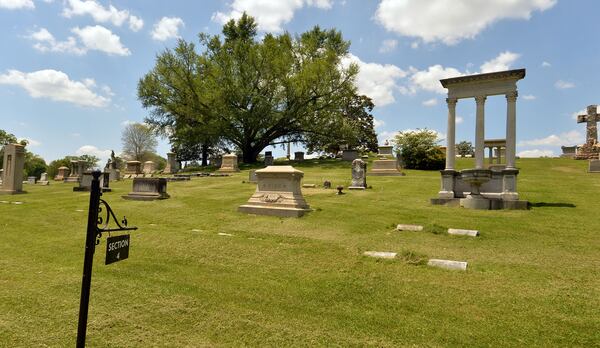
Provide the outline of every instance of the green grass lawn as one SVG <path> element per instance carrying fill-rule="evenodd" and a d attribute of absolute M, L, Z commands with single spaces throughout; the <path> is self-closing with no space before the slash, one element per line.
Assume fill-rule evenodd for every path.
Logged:
<path fill-rule="evenodd" d="M 119 216 L 125 215 L 140 230 L 132 232 L 129 260 L 104 266 L 105 237 L 96 249 L 88 328 L 89 347 L 304 346 L 582 346 L 600 346 L 600 174 L 586 174 L 587 162 L 564 159 L 521 159 L 518 189 L 522 197 L 535 205 L 529 211 L 477 211 L 430 205 L 428 199 L 436 196 L 440 186 L 440 173 L 408 170 L 406 177 L 367 177 L 371 190 L 335 195 L 335 190 L 303 189 L 305 198 L 315 211 L 299 219 L 238 214 L 237 207 L 247 201 L 256 187 L 247 183 L 247 170 L 227 178 L 209 177 L 167 184 L 171 199 L 151 202 L 126 201 L 120 197 L 131 189 L 131 180 L 110 184 L 114 191 L 103 195 Z M 89 193 L 72 192 L 72 185 L 53 182 L 49 187 L 25 185 L 26 195 L 0 196 L 0 200 L 23 201 L 22 205 L 0 204 L 0 347 L 60 347 L 75 346 Z M 322 183 L 325 179 L 347 186 L 350 180 L 350 164 L 326 160 L 319 165 L 310 160 L 296 166 L 305 172 L 304 183 Z M 417 261 L 430 257 L 470 262 L 467 272 L 430 268 Z M 439 231 L 449 227 L 481 230 L 478 238 L 451 236 Z M 394 260 L 373 259 L 361 255 L 366 250 L 399 252 L 404 256 Z M 425 232 L 398 232 L 393 228 L 399 223 L 426 225 Z M 460 160 L 459 166 L 469 167 L 469 160 Z"/>

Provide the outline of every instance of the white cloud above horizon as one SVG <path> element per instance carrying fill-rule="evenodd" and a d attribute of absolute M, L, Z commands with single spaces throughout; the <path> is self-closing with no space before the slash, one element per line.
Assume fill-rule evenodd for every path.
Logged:
<path fill-rule="evenodd" d="M 509 70 L 512 65 L 520 56 L 520 54 L 508 51 L 506 51 L 501 53 L 496 57 L 489 61 L 488 61 L 481 65 L 480 70 L 481 68 L 481 73 L 488 73 Z"/>
<path fill-rule="evenodd" d="M 91 50 L 96 50 L 111 55 L 128 56 L 132 52 L 120 42 L 120 37 L 113 33 L 108 29 L 99 25 L 94 26 L 87 26 L 83 28 L 75 27 L 70 31 L 78 37 L 69 36 L 65 41 L 58 41 L 46 28 L 42 28 L 25 37 L 34 41 L 33 48 L 41 52 L 51 52 L 66 53 L 78 55 L 84 55 Z"/>
<path fill-rule="evenodd" d="M 554 86 L 558 89 L 570 89 L 575 87 L 575 84 L 572 82 L 570 82 L 562 80 L 559 80 L 555 82 Z"/>
<path fill-rule="evenodd" d="M 102 150 L 95 146 L 91 145 L 83 145 L 75 151 L 76 156 L 87 155 L 91 155 L 99 158 L 100 159 L 97 164 L 98 168 L 103 168 L 103 163 L 107 162 L 111 155 L 111 150 Z"/>
<path fill-rule="evenodd" d="M 33 1 L 31 0 L 0 0 L 0 8 L 12 10 L 21 9 L 34 9 L 35 5 Z"/>
<path fill-rule="evenodd" d="M 75 16 L 83 16 L 88 15 L 92 17 L 96 23 L 111 23 L 116 26 L 120 27 L 127 21 L 129 22 L 129 26 L 132 31 L 136 32 L 142 29 L 144 23 L 141 18 L 130 14 L 128 10 L 119 10 L 111 4 L 106 8 L 95 0 L 66 0 L 62 15 L 67 18 L 71 18 Z"/>
<path fill-rule="evenodd" d="M 546 150 L 534 149 L 532 150 L 526 150 L 518 152 L 517 155 L 518 156 L 522 158 L 530 158 L 549 157 L 555 157 L 555 153 L 551 150 Z"/>
<path fill-rule="evenodd" d="M 165 41 L 169 39 L 176 38 L 180 38 L 179 31 L 180 27 L 184 27 L 185 25 L 184 21 L 178 17 L 163 17 L 155 24 L 151 33 L 152 38 L 157 41 Z"/>
<path fill-rule="evenodd" d="M 13 69 L 4 74 L 0 74 L 0 84 L 17 86 L 22 88 L 33 98 L 47 98 L 56 101 L 67 102 L 81 106 L 99 108 L 108 106 L 111 100 L 109 96 L 103 96 L 96 93 L 89 88 L 84 81 L 79 81 L 71 80 L 67 74 L 61 71 L 50 69 L 41 70 L 28 73 Z"/>
<path fill-rule="evenodd" d="M 269 32 L 279 32 L 283 30 L 282 26 L 291 21 L 294 16 L 295 11 L 299 10 L 304 7 L 314 7 L 326 10 L 331 9 L 333 5 L 333 0 L 279 0 L 275 1 L 255 0 L 234 0 L 227 3 L 228 11 L 224 12 L 218 11 L 213 13 L 211 17 L 212 21 L 222 24 L 226 23 L 231 19 L 237 19 L 241 17 L 244 12 L 254 17 L 258 25 L 258 30 Z"/>
<path fill-rule="evenodd" d="M 357 64 L 359 68 L 359 72 L 356 79 L 356 85 L 360 94 L 364 94 L 373 99 L 376 106 L 384 106 L 395 102 L 394 91 L 399 89 L 398 80 L 407 76 L 406 72 L 394 65 L 388 64 L 368 63 L 363 61 L 353 54 L 350 54 L 342 60 L 342 66 L 346 67 L 353 63 Z"/>
<path fill-rule="evenodd" d="M 575 144 L 580 144 L 585 142 L 585 135 L 581 132 L 576 130 L 572 130 L 572 131 L 561 133 L 557 135 L 553 134 L 543 138 L 519 141 L 518 146 L 569 146 Z"/>
<path fill-rule="evenodd" d="M 397 47 L 398 41 L 394 39 L 387 39 L 383 41 L 379 49 L 380 54 L 381 53 L 385 53 L 392 52 Z"/>
<path fill-rule="evenodd" d="M 375 21 L 382 25 L 385 29 L 400 35 L 419 38 L 427 43 L 441 42 L 447 45 L 454 45 L 463 40 L 475 38 L 478 34 L 498 21 L 506 19 L 515 19 L 528 20 L 535 11 L 544 11 L 554 6 L 558 0 L 491 0 L 483 1 L 455 0 L 451 1 L 443 0 L 431 0 L 427 1 L 411 0 L 381 0 L 374 16 Z"/>

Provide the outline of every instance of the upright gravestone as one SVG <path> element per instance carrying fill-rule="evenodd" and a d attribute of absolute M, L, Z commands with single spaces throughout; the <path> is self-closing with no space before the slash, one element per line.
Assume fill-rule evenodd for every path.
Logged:
<path fill-rule="evenodd" d="M 257 188 L 255 192 L 246 204 L 242 205 L 237 209 L 241 212 L 252 214 L 277 216 L 282 217 L 300 217 L 310 210 L 309 206 L 303 198 L 301 190 L 301 182 L 304 172 L 295 169 L 291 166 L 270 166 L 256 171 L 258 181 Z"/>
<path fill-rule="evenodd" d="M 82 175 L 81 181 L 79 182 L 79 186 L 73 188 L 73 192 L 80 192 L 82 191 L 87 192 L 91 191 L 91 187 L 93 178 L 92 172 L 84 172 Z M 103 192 L 109 192 L 112 190 L 109 188 L 110 176 L 110 172 L 102 172 L 99 179 L 100 181 L 100 187 Z"/>
<path fill-rule="evenodd" d="M 69 176 L 70 171 L 68 167 L 62 166 L 58 168 L 58 173 L 54 178 L 55 181 L 62 181 Z"/>
<path fill-rule="evenodd" d="M 28 184 L 32 184 L 32 185 L 36 184 L 37 180 L 37 177 L 33 176 L 29 176 L 28 178 L 27 176 L 27 180 Z"/>
<path fill-rule="evenodd" d="M 238 156 L 234 154 L 227 154 L 222 156 L 222 163 L 219 172 L 223 173 L 227 173 L 238 172 L 240 171 L 238 167 Z"/>
<path fill-rule="evenodd" d="M 45 172 L 41 174 L 40 179 L 38 182 L 38 184 L 43 185 L 49 185 L 48 176 L 49 175 Z"/>
<path fill-rule="evenodd" d="M 155 169 L 155 163 L 152 161 L 146 161 L 145 163 L 144 161 L 143 172 L 145 174 L 150 174 L 154 173 Z"/>
<path fill-rule="evenodd" d="M 342 160 L 345 161 L 353 161 L 358 158 L 359 158 L 359 154 L 357 150 L 354 150 L 346 149 L 342 151 Z"/>
<path fill-rule="evenodd" d="M 353 190 L 363 190 L 367 188 L 366 177 L 367 164 L 360 159 L 355 159 L 352 163 L 352 179 L 351 186 L 348 187 L 348 189 Z"/>
<path fill-rule="evenodd" d="M 256 170 L 250 170 L 249 173 L 249 182 L 252 183 L 257 183 L 257 181 Z"/>
<path fill-rule="evenodd" d="M 267 151 L 265 152 L 264 163 L 265 167 L 273 165 L 274 157 L 273 159 L 272 151 Z"/>
<path fill-rule="evenodd" d="M 600 173 L 600 159 L 590 159 L 589 162 L 588 172 L 591 173 Z"/>
<path fill-rule="evenodd" d="M 177 160 L 176 155 L 175 153 L 170 152 L 168 153 L 167 154 L 167 164 L 165 168 L 164 173 L 169 174 L 174 174 L 178 172 L 179 170 L 179 164 Z"/>
<path fill-rule="evenodd" d="M 304 152 L 298 151 L 299 152 L 294 152 L 294 161 L 304 161 Z"/>
<path fill-rule="evenodd" d="M 143 178 L 139 177 L 133 179 L 133 191 L 126 195 L 121 197 L 130 200 L 134 200 L 147 201 L 161 199 L 166 199 L 170 197 L 167 193 L 167 178 Z"/>
<path fill-rule="evenodd" d="M 116 181 L 120 180 L 120 171 L 117 167 L 117 163 L 114 151 L 111 151 L 111 157 L 108 161 L 105 167 L 104 171 L 109 173 L 109 177 L 110 181 Z"/>
<path fill-rule="evenodd" d="M 23 173 L 25 153 L 25 146 L 18 144 L 8 144 L 4 146 L 4 149 L 2 187 L 0 187 L 0 194 L 12 194 L 25 193 L 22 189 L 23 179 Z"/>

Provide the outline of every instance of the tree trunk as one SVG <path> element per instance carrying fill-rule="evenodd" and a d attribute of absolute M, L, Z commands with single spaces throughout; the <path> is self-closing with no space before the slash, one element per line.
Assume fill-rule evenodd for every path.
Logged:
<path fill-rule="evenodd" d="M 202 161 L 201 165 L 202 167 L 206 167 L 208 164 L 208 146 L 205 144 L 203 144 L 201 148 L 202 148 Z"/>
<path fill-rule="evenodd" d="M 254 147 L 250 146 L 246 146 L 246 147 L 242 149 L 243 158 L 243 162 L 247 164 L 256 163 L 258 154 L 262 151 L 262 148 Z"/>

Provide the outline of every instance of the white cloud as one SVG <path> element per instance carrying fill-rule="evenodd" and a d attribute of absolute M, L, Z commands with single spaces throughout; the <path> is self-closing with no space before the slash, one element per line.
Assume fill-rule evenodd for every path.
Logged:
<path fill-rule="evenodd" d="M 97 165 L 101 167 L 103 166 L 103 163 L 107 162 L 111 155 L 111 150 L 102 150 L 92 145 L 84 145 L 79 148 L 76 152 L 77 157 L 78 156 L 85 155 L 90 155 L 98 157 L 100 160 Z"/>
<path fill-rule="evenodd" d="M 9 10 L 20 9 L 32 9 L 36 8 L 32 0 L 0 0 L 0 8 L 9 9 Z"/>
<path fill-rule="evenodd" d="M 27 73 L 16 70 L 10 70 L 5 74 L 0 74 L 0 84 L 13 85 L 18 86 L 26 90 L 31 97 L 36 98 L 48 98 L 52 100 L 68 102 L 82 106 L 97 107 L 104 107 L 108 105 L 110 101 L 109 97 L 99 95 L 92 91 L 84 82 L 71 80 L 68 75 L 63 72 L 49 69 Z"/>
<path fill-rule="evenodd" d="M 578 131 L 574 130 L 568 132 L 562 133 L 558 135 L 553 134 L 543 138 L 528 140 L 521 141 L 517 144 L 520 146 L 559 146 L 575 144 L 580 144 L 585 142 L 585 135 Z"/>
<path fill-rule="evenodd" d="M 551 64 L 549 62 L 545 61 L 543 61 L 541 65 L 541 66 L 546 68 L 547 67 L 551 67 Z"/>
<path fill-rule="evenodd" d="M 511 65 L 520 57 L 520 54 L 515 53 L 508 51 L 506 51 L 501 53 L 495 58 L 491 60 L 484 63 L 480 68 L 482 73 L 487 73 L 501 71 L 509 70 Z"/>
<path fill-rule="evenodd" d="M 126 121 L 121 122 L 121 126 L 123 126 L 124 127 L 129 125 L 132 124 L 139 123 L 134 121 L 128 120 L 124 120 Z"/>
<path fill-rule="evenodd" d="M 553 157 L 555 156 L 553 151 L 551 150 L 545 150 L 536 149 L 532 150 L 527 150 L 517 153 L 517 156 L 524 158 L 529 158 L 548 157 Z"/>
<path fill-rule="evenodd" d="M 137 17 L 138 16 L 131 15 L 129 18 L 129 27 L 132 31 L 137 32 L 143 28 L 144 22 L 141 18 Z"/>
<path fill-rule="evenodd" d="M 244 12 L 254 17 L 257 21 L 259 30 L 273 32 L 278 32 L 282 30 L 282 25 L 290 22 L 294 15 L 295 11 L 300 9 L 305 6 L 310 6 L 322 9 L 328 9 L 332 8 L 333 0 L 279 0 L 275 1 L 261 0 L 234 0 L 228 4 L 229 12 L 217 12 L 213 13 L 211 19 L 216 22 L 223 24 L 227 22 L 231 19 L 237 19 L 241 17 Z"/>
<path fill-rule="evenodd" d="M 578 116 L 581 115 L 586 115 L 587 113 L 587 108 L 585 108 L 571 114 L 571 118 L 575 120 L 577 120 Z"/>
<path fill-rule="evenodd" d="M 87 26 L 83 28 L 76 27 L 70 30 L 80 38 L 86 48 L 90 50 L 96 50 L 104 52 L 110 55 L 114 55 L 127 56 L 131 54 L 130 50 L 121 44 L 120 37 L 114 34 L 108 29 L 99 25 L 94 26 Z"/>
<path fill-rule="evenodd" d="M 358 92 L 372 98 L 376 106 L 384 106 L 395 102 L 394 91 L 398 89 L 397 81 L 407 75 L 406 72 L 394 65 L 387 64 L 367 63 L 362 61 L 356 56 L 350 54 L 342 60 L 342 65 L 347 67 L 351 63 L 357 64 L 360 69 L 356 81 Z"/>
<path fill-rule="evenodd" d="M 436 98 L 433 98 L 426 100 L 422 102 L 422 105 L 425 106 L 429 107 L 434 106 L 438 104 L 438 100 Z"/>
<path fill-rule="evenodd" d="M 403 129 L 405 130 L 391 132 L 389 131 L 385 131 L 381 132 L 378 134 L 378 138 L 381 143 L 385 142 L 387 140 L 391 142 L 392 142 L 395 137 L 401 132 L 415 132 L 419 130 L 415 129 Z M 441 142 L 446 139 L 446 134 L 433 129 L 427 129 L 434 132 L 437 136 L 437 138 L 438 142 Z"/>
<path fill-rule="evenodd" d="M 397 40 L 393 39 L 387 39 L 383 41 L 379 49 L 380 54 L 381 53 L 385 53 L 393 51 L 397 46 L 398 42 Z"/>
<path fill-rule="evenodd" d="M 560 80 L 559 80 L 553 85 L 558 89 L 567 89 L 574 88 L 575 86 L 575 84 L 571 82 Z"/>
<path fill-rule="evenodd" d="M 462 124 L 464 122 L 464 118 L 460 116 L 456 116 L 455 121 L 456 124 Z"/>
<path fill-rule="evenodd" d="M 492 24 L 503 19 L 529 19 L 533 11 L 543 11 L 550 8 L 556 4 L 557 0 L 488 0 L 484 1 L 462 0 L 430 0 L 426 1 L 420 0 L 382 0 L 379 5 L 374 18 L 388 30 L 406 36 L 417 37 L 426 42 L 440 41 L 448 45 L 453 45 L 464 39 L 473 38 L 483 30 Z"/>
<path fill-rule="evenodd" d="M 440 65 L 434 65 L 423 71 L 418 71 L 412 75 L 410 79 L 414 87 L 415 88 L 419 88 L 423 90 L 434 92 L 441 94 L 446 94 L 446 89 L 441 86 L 440 79 L 443 79 L 465 75 L 458 70 L 450 67 L 446 68 Z"/>
<path fill-rule="evenodd" d="M 419 47 L 419 42 L 417 41 L 415 41 L 411 43 L 410 47 L 413 49 L 418 49 Z"/>
<path fill-rule="evenodd" d="M 66 6 L 63 11 L 63 16 L 70 18 L 76 16 L 90 15 L 97 22 L 104 23 L 109 22 L 116 26 L 121 26 L 129 17 L 129 12 L 126 10 L 119 10 L 110 4 L 108 8 L 105 8 L 100 4 L 94 0 L 66 0 Z"/>
<path fill-rule="evenodd" d="M 525 100 L 535 100 L 536 98 L 536 96 L 532 95 L 524 95 L 521 97 Z"/>
<path fill-rule="evenodd" d="M 33 48 L 41 52 L 52 52 L 69 53 L 79 55 L 84 55 L 87 51 L 84 47 L 80 47 L 74 37 L 69 37 L 64 41 L 57 41 L 53 35 L 45 28 L 40 28 L 38 31 L 34 32 L 26 38 L 36 41 L 33 46 Z"/>
<path fill-rule="evenodd" d="M 70 30 L 79 38 L 80 42 L 74 37 L 70 36 L 64 41 L 57 41 L 53 35 L 46 29 L 42 28 L 26 37 L 37 42 L 32 46 L 37 50 L 43 52 L 51 52 L 70 53 L 78 55 L 84 55 L 90 50 L 96 50 L 104 52 L 110 55 L 117 55 L 126 56 L 131 54 L 128 48 L 124 47 L 120 41 L 120 37 L 114 34 L 108 29 L 99 25 L 94 26 L 89 26 L 82 28 L 77 27 Z"/>
<path fill-rule="evenodd" d="M 165 41 L 171 38 L 179 38 L 179 26 L 183 27 L 184 23 L 182 19 L 177 17 L 164 17 L 154 25 L 154 28 L 151 34 L 153 39 L 159 41 Z"/>
<path fill-rule="evenodd" d="M 384 126 L 385 124 L 386 123 L 382 120 L 376 119 L 373 120 L 374 126 L 374 128 L 378 128 Z"/>

